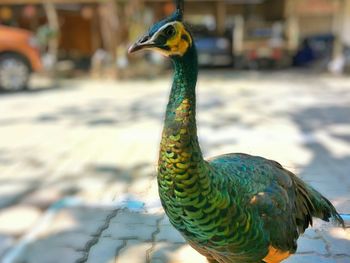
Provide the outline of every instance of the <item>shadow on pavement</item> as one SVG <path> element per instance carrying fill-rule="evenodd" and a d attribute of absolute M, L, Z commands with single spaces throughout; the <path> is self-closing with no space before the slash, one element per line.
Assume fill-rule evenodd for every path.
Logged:
<path fill-rule="evenodd" d="M 69 208 L 62 208 L 56 211 L 50 222 L 41 221 L 41 232 L 31 237 L 31 239 L 19 253 L 14 253 L 13 263 L 81 263 L 85 262 L 96 263 L 105 263 L 118 262 L 122 263 L 133 262 L 185 262 L 186 258 L 191 260 L 194 257 L 201 258 L 201 256 L 191 249 L 185 249 L 185 243 L 181 237 L 177 237 L 178 241 L 172 242 L 166 239 L 167 236 L 174 239 L 169 231 L 169 223 L 161 223 L 164 215 L 160 214 L 155 214 L 137 213 L 122 209 L 82 207 L 77 206 Z M 174 230 L 170 230 L 175 236 L 179 234 Z M 10 254 L 7 254 L 7 258 L 10 258 Z"/>
<path fill-rule="evenodd" d="M 308 134 L 313 136 L 310 141 L 306 141 L 303 146 L 312 153 L 312 159 L 303 169 L 300 173 L 300 176 L 333 201 L 340 212 L 346 213 L 350 213 L 350 183 L 348 179 L 350 168 L 350 154 L 341 154 L 335 155 L 334 152 L 337 147 L 350 147 L 350 138 L 349 134 L 350 122 L 350 107 L 346 106 L 321 106 L 304 109 L 291 116 L 303 134 Z M 338 146 L 334 143 L 330 145 L 329 142 L 337 142 Z M 317 137 L 317 133 L 321 133 L 322 136 Z M 347 130 L 343 129 L 347 126 Z"/>
<path fill-rule="evenodd" d="M 13 91 L 6 90 L 0 89 L 0 98 L 7 96 L 26 95 L 36 95 L 48 92 L 57 92 L 61 91 L 70 90 L 74 89 L 74 87 L 65 87 L 58 83 L 55 83 L 55 84 L 43 87 L 30 87 L 23 90 Z"/>

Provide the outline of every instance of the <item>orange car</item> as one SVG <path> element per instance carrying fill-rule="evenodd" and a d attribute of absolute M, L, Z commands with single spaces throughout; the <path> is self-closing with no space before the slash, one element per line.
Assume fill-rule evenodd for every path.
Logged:
<path fill-rule="evenodd" d="M 4 26 L 0 26 L 0 88 L 7 90 L 18 90 L 26 88 L 31 74 L 34 71 L 39 71 L 42 69 L 42 65 L 38 46 L 34 36 L 31 32 L 21 29 Z"/>

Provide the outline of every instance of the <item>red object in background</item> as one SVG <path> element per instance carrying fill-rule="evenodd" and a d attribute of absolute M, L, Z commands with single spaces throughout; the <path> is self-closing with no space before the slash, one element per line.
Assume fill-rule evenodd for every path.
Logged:
<path fill-rule="evenodd" d="M 28 5 L 23 8 L 23 12 L 22 13 L 24 17 L 30 19 L 36 16 L 37 14 L 37 10 L 35 6 L 31 5 Z"/>
<path fill-rule="evenodd" d="M 94 9 L 90 6 L 84 6 L 81 11 L 81 14 L 84 19 L 89 20 L 93 18 L 94 14 Z"/>
<path fill-rule="evenodd" d="M 0 26 L 0 54 L 8 53 L 12 53 L 17 54 L 21 56 L 27 60 L 32 70 L 36 71 L 40 71 L 42 69 L 42 65 L 39 50 L 35 43 L 33 34 L 30 32 L 25 30 L 4 26 Z"/>
<path fill-rule="evenodd" d="M 273 54 L 272 56 L 274 60 L 278 60 L 282 59 L 282 50 L 280 49 L 275 49 L 273 50 Z"/>
<path fill-rule="evenodd" d="M 175 4 L 174 6 L 173 2 L 168 2 L 164 4 L 163 10 L 165 15 L 168 16 L 173 12 L 174 12 L 175 8 Z"/>
<path fill-rule="evenodd" d="M 251 60 L 256 60 L 257 58 L 257 52 L 254 50 L 250 50 L 252 51 L 249 51 L 248 55 L 248 59 Z"/>

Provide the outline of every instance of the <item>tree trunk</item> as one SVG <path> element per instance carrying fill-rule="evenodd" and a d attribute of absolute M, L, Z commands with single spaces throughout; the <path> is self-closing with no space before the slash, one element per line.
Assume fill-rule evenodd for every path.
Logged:
<path fill-rule="evenodd" d="M 54 32 L 54 36 L 49 38 L 48 45 L 48 53 L 50 57 L 52 60 L 51 70 L 53 69 L 57 61 L 58 56 L 59 40 L 59 22 L 57 12 L 54 5 L 51 1 L 44 1 L 43 3 L 44 9 L 46 13 L 47 18 L 49 27 L 50 27 L 50 30 Z"/>

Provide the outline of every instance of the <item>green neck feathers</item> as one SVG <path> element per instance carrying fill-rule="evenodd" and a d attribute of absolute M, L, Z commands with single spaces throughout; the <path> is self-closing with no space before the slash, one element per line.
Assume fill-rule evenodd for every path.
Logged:
<path fill-rule="evenodd" d="M 200 174 L 203 174 L 206 168 L 198 142 L 195 114 L 196 101 L 195 96 L 195 89 L 198 71 L 197 60 L 197 54 L 194 45 L 185 53 L 184 57 L 172 57 L 175 71 L 174 78 L 169 101 L 167 108 L 159 159 L 159 177 L 161 195 L 180 196 L 187 196 L 189 188 L 193 190 Z"/>
<path fill-rule="evenodd" d="M 196 107 L 196 96 L 195 91 L 198 72 L 196 48 L 193 45 L 185 54 L 183 57 L 173 57 L 172 59 L 174 67 L 174 79 L 171 91 L 166 113 L 164 132 L 170 135 L 182 128 L 187 130 L 192 139 L 197 143 L 196 119 L 195 121 Z"/>
<path fill-rule="evenodd" d="M 196 95 L 195 91 L 198 73 L 197 56 L 194 44 L 184 55 L 183 57 L 173 57 L 172 59 L 174 67 L 174 79 L 166 112 L 165 122 L 164 126 L 162 142 L 166 142 L 168 144 L 172 144 L 168 139 L 180 137 L 175 141 L 175 150 L 188 152 L 190 154 L 194 154 L 201 158 L 203 157 L 199 145 L 197 135 L 196 121 L 195 117 L 196 113 Z"/>

